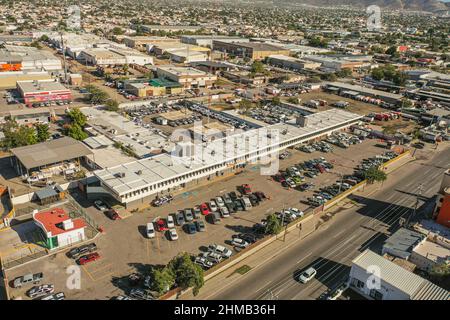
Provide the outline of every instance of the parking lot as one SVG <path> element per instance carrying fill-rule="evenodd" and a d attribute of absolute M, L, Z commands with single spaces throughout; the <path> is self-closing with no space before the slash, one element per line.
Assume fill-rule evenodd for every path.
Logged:
<path fill-rule="evenodd" d="M 160 207 L 149 209 L 140 213 L 136 213 L 128 218 L 114 221 L 106 218 L 104 214 L 92 207 L 87 208 L 88 213 L 104 230 L 104 234 L 98 237 L 95 241 L 99 249 L 100 259 L 81 267 L 81 289 L 65 290 L 66 267 L 74 264 L 73 260 L 60 253 L 11 270 L 7 273 L 8 279 L 31 272 L 44 272 L 45 282 L 55 284 L 55 292 L 64 291 L 68 299 L 82 297 L 86 299 L 107 298 L 129 292 L 125 277 L 134 272 L 145 273 L 151 265 L 168 263 L 178 252 L 185 251 L 196 255 L 211 244 L 216 243 L 231 249 L 227 242 L 236 234 L 249 232 L 254 224 L 259 222 L 266 216 L 283 208 L 294 207 L 304 210 L 309 206 L 301 202 L 311 195 L 312 191 L 303 192 L 293 189 L 284 188 L 270 177 L 260 175 L 259 166 L 249 164 L 243 173 L 230 177 L 223 178 L 219 183 L 214 183 L 199 190 L 189 191 L 177 196 L 173 201 Z M 250 185 L 253 191 L 262 191 L 270 198 L 249 211 L 241 211 L 223 219 L 219 226 L 206 221 L 206 231 L 188 235 L 180 226 L 175 226 L 180 239 L 173 241 L 169 240 L 166 234 L 157 231 L 154 239 L 148 239 L 145 234 L 146 224 L 160 217 L 175 213 L 180 209 L 190 208 L 231 191 L 237 191 L 236 187 L 246 183 Z M 340 178 L 336 171 L 343 174 L 352 173 L 355 166 L 364 158 L 382 153 L 383 149 L 376 147 L 377 140 L 367 140 L 359 144 L 351 146 L 347 149 L 336 147 L 331 153 L 314 152 L 309 154 L 296 150 L 290 150 L 291 156 L 280 162 L 281 170 L 305 160 L 321 157 L 334 164 L 334 169 L 330 172 L 325 172 L 314 179 L 315 188 L 332 184 Z M 17 296 L 24 293 L 11 288 L 11 295 Z M 205 220 L 204 215 L 199 218 Z"/>

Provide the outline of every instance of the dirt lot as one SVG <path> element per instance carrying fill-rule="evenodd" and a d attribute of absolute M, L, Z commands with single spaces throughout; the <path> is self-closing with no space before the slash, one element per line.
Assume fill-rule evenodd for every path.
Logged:
<path fill-rule="evenodd" d="M 179 252 L 184 251 L 196 254 L 210 243 L 222 244 L 237 232 L 246 232 L 253 224 L 258 222 L 268 214 L 286 207 L 297 207 L 303 210 L 307 207 L 299 202 L 310 196 L 312 192 L 302 192 L 295 190 L 286 190 L 268 176 L 262 176 L 258 166 L 249 165 L 243 173 L 232 177 L 225 178 L 219 183 L 214 183 L 207 187 L 181 194 L 171 204 L 158 208 L 153 208 L 118 221 L 111 221 L 92 206 L 86 209 L 88 213 L 106 232 L 96 240 L 102 258 L 81 268 L 81 289 L 67 290 L 66 285 L 66 268 L 75 263 L 62 253 L 57 254 L 8 271 L 7 275 L 10 280 L 17 276 L 30 272 L 44 272 L 46 279 L 44 283 L 54 283 L 56 291 L 64 291 L 68 299 L 105 299 L 128 291 L 125 277 L 134 271 L 145 272 L 149 265 L 166 263 Z M 177 227 L 179 241 L 169 241 L 163 234 L 158 233 L 156 238 L 150 240 L 144 237 L 145 224 L 158 217 L 165 217 L 176 210 L 195 206 L 225 192 L 235 191 L 237 186 L 247 182 L 256 190 L 264 191 L 271 198 L 250 211 L 238 213 L 223 220 L 221 225 L 213 225 L 207 222 L 206 232 L 189 235 Z M 319 153 L 307 154 L 293 150 L 293 156 L 280 162 L 281 169 L 308 159 L 323 156 L 336 166 L 331 172 L 322 174 L 314 180 L 316 188 L 331 184 L 339 179 L 339 173 L 345 174 L 352 172 L 354 166 L 363 158 L 382 153 L 385 150 L 375 147 L 376 140 L 367 140 L 361 144 L 353 146 L 346 150 L 337 148 L 330 154 Z M 11 295 L 18 296 L 24 293 L 10 289 Z"/>

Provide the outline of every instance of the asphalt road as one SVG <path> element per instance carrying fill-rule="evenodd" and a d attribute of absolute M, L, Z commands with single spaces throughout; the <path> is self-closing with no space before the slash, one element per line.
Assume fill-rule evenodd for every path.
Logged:
<path fill-rule="evenodd" d="M 247 300 L 264 299 L 297 300 L 316 299 L 329 288 L 333 288 L 342 283 L 349 273 L 351 261 L 367 248 L 379 253 L 381 246 L 386 238 L 399 227 L 398 222 L 401 217 L 406 217 L 411 214 L 416 203 L 416 196 L 419 184 L 423 186 L 418 208 L 424 207 L 424 201 L 434 195 L 440 186 L 442 175 L 446 168 L 450 167 L 450 149 L 447 148 L 436 155 L 431 161 L 417 160 L 399 169 L 390 176 L 380 190 L 364 198 L 355 198 L 356 205 L 335 215 L 332 220 L 310 236 L 294 245 L 284 252 L 260 267 L 251 271 L 241 279 L 208 299 L 243 299 Z M 299 274 L 309 266 L 313 266 L 318 272 L 315 279 L 306 284 L 299 283 L 296 279 Z"/>

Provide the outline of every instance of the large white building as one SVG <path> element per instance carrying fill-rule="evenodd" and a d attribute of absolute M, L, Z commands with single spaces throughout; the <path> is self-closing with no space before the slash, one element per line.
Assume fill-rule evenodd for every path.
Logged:
<path fill-rule="evenodd" d="M 32 47 L 5 45 L 0 50 L 0 71 L 4 71 L 1 66 L 8 65 L 18 65 L 14 70 L 6 70 L 9 71 L 45 70 L 43 71 L 53 72 L 62 70 L 61 60 L 48 51 L 42 50 Z"/>
<path fill-rule="evenodd" d="M 109 66 L 129 64 L 135 64 L 143 66 L 149 64 L 153 64 L 153 58 L 136 50 L 131 49 L 127 48 L 122 48 L 113 46 L 113 47 L 92 48 L 83 50 L 79 53 L 77 59 L 87 64 L 102 66 Z"/>
<path fill-rule="evenodd" d="M 162 193 L 195 186 L 201 181 L 206 180 L 210 181 L 225 174 L 230 174 L 243 167 L 248 163 L 272 155 L 277 159 L 278 152 L 291 146 L 329 135 L 333 132 L 345 129 L 358 122 L 362 116 L 341 110 L 332 109 L 307 116 L 301 121 L 302 125 L 290 124 L 277 124 L 240 133 L 220 139 L 216 139 L 211 143 L 201 144 L 183 143 L 177 144 L 176 152 L 172 155 L 166 153 L 152 157 L 93 172 L 99 180 L 103 188 L 122 204 L 131 209 L 145 207 L 156 196 Z"/>
<path fill-rule="evenodd" d="M 370 299 L 379 300 L 450 300 L 450 292 L 407 270 L 370 250 L 366 250 L 353 260 L 350 272 L 350 287 L 357 292 Z"/>
<path fill-rule="evenodd" d="M 172 65 L 161 65 L 157 67 L 157 73 L 158 77 L 168 79 L 172 81 L 180 83 L 185 89 L 195 88 L 200 87 L 211 87 L 214 83 L 218 79 L 217 76 L 191 67 L 179 67 Z"/>

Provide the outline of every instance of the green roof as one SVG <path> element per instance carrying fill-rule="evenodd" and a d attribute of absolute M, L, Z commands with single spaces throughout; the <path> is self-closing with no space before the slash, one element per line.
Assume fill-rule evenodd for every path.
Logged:
<path fill-rule="evenodd" d="M 150 85 L 156 87 L 170 87 L 172 88 L 177 87 L 181 87 L 181 84 L 177 82 L 171 81 L 161 78 L 154 78 L 156 79 L 151 79 L 149 82 Z"/>

